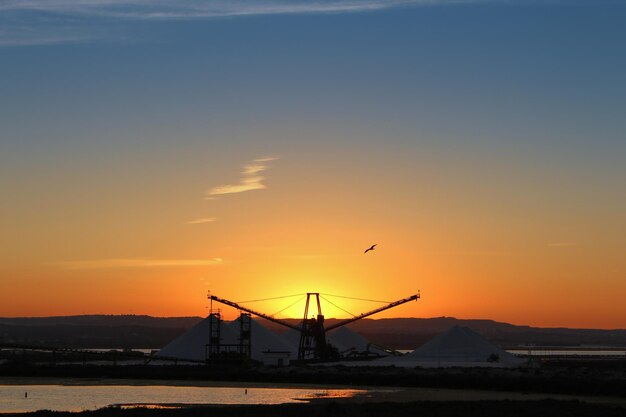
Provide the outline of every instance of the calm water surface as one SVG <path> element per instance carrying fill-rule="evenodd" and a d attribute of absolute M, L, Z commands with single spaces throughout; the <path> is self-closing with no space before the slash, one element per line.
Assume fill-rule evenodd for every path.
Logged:
<path fill-rule="evenodd" d="M 296 402 L 313 398 L 340 397 L 349 397 L 366 392 L 365 390 L 343 389 L 285 388 L 205 387 L 179 386 L 142 386 L 120 385 L 0 385 L 0 413 L 37 411 L 42 409 L 64 411 L 74 411 L 91 410 L 115 404 L 144 404 L 149 405 L 166 404 L 274 404 Z"/>
<path fill-rule="evenodd" d="M 620 357 L 618 356 L 626 357 L 626 349 L 620 348 L 613 348 L 609 349 L 595 348 L 582 349 L 570 348 L 565 349 L 551 348 L 538 348 L 533 347 L 529 348 L 506 349 L 506 351 L 512 354 L 519 355 L 544 356 L 587 356 L 610 357 Z M 412 350 L 398 350 L 398 352 L 406 354 L 414 351 Z"/>
<path fill-rule="evenodd" d="M 536 356 L 585 356 L 608 357 L 626 357 L 626 350 L 622 349 L 544 349 L 512 349 L 507 351 L 512 354 Z"/>

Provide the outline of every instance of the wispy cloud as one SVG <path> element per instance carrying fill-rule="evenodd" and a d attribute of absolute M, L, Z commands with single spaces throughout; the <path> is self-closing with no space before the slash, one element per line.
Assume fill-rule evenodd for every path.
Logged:
<path fill-rule="evenodd" d="M 279 14 L 324 13 L 335 13 L 358 12 L 413 5 L 426 5 L 448 3 L 473 3 L 477 0 L 319 0 L 315 1 L 299 0 L 5 0 L 0 3 L 0 11 L 25 12 L 34 12 L 64 15 L 135 19 L 180 19 Z"/>
<path fill-rule="evenodd" d="M 211 188 L 207 193 L 207 197 L 238 193 L 247 191 L 264 189 L 267 187 L 263 184 L 264 178 L 261 174 L 269 168 L 269 164 L 268 163 L 277 159 L 276 157 L 268 157 L 256 159 L 245 165 L 243 168 L 239 182 L 235 184 L 223 185 Z"/>
<path fill-rule="evenodd" d="M 144 268 L 167 267 L 180 267 L 211 266 L 218 265 L 223 262 L 222 258 L 215 257 L 208 259 L 110 259 L 90 260 L 70 261 L 54 263 L 55 265 L 64 269 L 73 270 L 98 269 L 123 268 Z"/>
<path fill-rule="evenodd" d="M 0 0 L 0 46 L 15 46 L 63 43 L 90 42 L 107 39 L 125 39 L 120 24 L 130 21 L 143 20 L 182 20 L 263 15 L 327 13 L 351 13 L 373 11 L 391 8 L 450 3 L 471 3 L 484 0 L 284 0 Z"/>
<path fill-rule="evenodd" d="M 214 222 L 217 220 L 215 217 L 212 217 L 208 218 L 201 218 L 193 220 L 187 222 L 187 224 L 192 225 L 202 224 Z"/>
<path fill-rule="evenodd" d="M 8 35 L 4 36 L 0 32 L 0 46 L 12 46 L 14 47 L 19 46 L 42 45 L 67 44 L 75 44 L 89 42 L 95 40 L 95 38 L 86 36 L 73 36 L 58 34 L 47 36 L 45 34 L 37 35 L 39 34 L 31 35 L 21 32 L 17 30 Z"/>
<path fill-rule="evenodd" d="M 54 19 L 27 18 L 14 18 L 10 17 L 11 13 L 5 13 L 0 6 L 0 46 L 8 46 L 13 47 L 37 45 L 72 44 L 92 42 L 113 36 L 96 28 L 90 31 L 74 22 L 65 21 L 61 22 Z"/>

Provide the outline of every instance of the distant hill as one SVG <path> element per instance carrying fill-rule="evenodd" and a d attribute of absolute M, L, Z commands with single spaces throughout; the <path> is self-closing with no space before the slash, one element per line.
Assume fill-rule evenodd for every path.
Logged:
<path fill-rule="evenodd" d="M 82 348 L 144 348 L 159 349 L 200 321 L 202 317 L 154 317 L 142 315 L 83 315 L 73 316 L 27 318 L 0 318 L 0 345 L 13 344 Z M 459 319 L 448 317 L 428 318 L 363 319 L 348 326 L 374 343 L 394 349 L 412 349 L 419 346 L 436 335 L 457 324 L 469 327 L 493 342 L 505 346 L 531 344 L 547 346 L 576 346 L 581 345 L 626 346 L 626 330 L 571 329 L 567 328 L 541 328 L 508 324 L 491 320 Z M 265 326 L 282 333 L 286 328 L 275 323 L 264 321 Z M 337 323 L 338 319 L 327 319 L 327 325 Z M 287 319 L 291 324 L 298 324 L 299 319 Z"/>
<path fill-rule="evenodd" d="M 350 329 L 355 331 L 374 343 L 394 349 L 413 349 L 455 325 L 467 326 L 493 342 L 502 346 L 509 346 L 525 344 L 530 344 L 546 346 L 570 346 L 589 345 L 612 346 L 626 346 L 626 330 L 622 329 L 611 330 L 593 329 L 543 328 L 523 326 L 483 319 L 459 319 L 451 317 L 438 317 L 436 318 L 401 318 L 379 319 L 363 319 L 348 325 Z M 267 321 L 265 325 L 279 332 L 283 331 L 284 327 Z M 331 325 L 341 320 L 333 319 L 326 319 L 326 325 Z M 298 319 L 290 319 L 289 323 L 298 324 Z"/>
<path fill-rule="evenodd" d="M 180 317 L 164 318 L 141 315 L 83 315 L 77 316 L 42 317 L 32 318 L 0 318 L 0 345 L 19 345 L 82 348 L 140 348 L 157 349 L 165 345 L 201 320 L 201 317 Z"/>
<path fill-rule="evenodd" d="M 552 328 L 542 328 L 526 326 L 520 326 L 491 320 L 471 319 L 458 319 L 449 317 L 423 319 L 415 318 L 370 320 L 366 322 L 355 322 L 351 328 L 376 343 L 384 341 L 398 349 L 411 349 L 424 343 L 431 338 L 455 325 L 467 326 L 491 341 L 502 346 L 510 346 L 524 344 L 530 344 L 548 346 L 569 346 L 588 345 L 611 346 L 626 346 L 626 330 L 621 329 L 611 330 L 588 329 Z"/>
<path fill-rule="evenodd" d="M 86 326 L 137 326 L 156 327 L 189 328 L 202 319 L 199 317 L 154 317 L 146 315 L 77 315 L 75 316 L 28 317 L 14 318 L 0 318 L 0 324 L 32 326 L 53 326 L 66 325 L 75 326 L 79 325 Z"/>

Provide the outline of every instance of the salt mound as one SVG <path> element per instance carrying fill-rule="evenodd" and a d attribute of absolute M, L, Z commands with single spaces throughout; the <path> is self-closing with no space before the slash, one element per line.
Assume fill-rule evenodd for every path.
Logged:
<path fill-rule="evenodd" d="M 186 332 L 175 339 L 160 350 L 155 356 L 182 359 L 182 360 L 203 361 L 206 359 L 206 345 L 209 344 L 210 326 L 210 317 L 207 317 Z M 222 324 L 221 329 L 221 335 L 222 339 L 227 338 L 236 338 L 238 334 L 231 334 L 231 330 Z"/>
<path fill-rule="evenodd" d="M 209 342 L 210 317 L 207 317 L 182 335 L 178 337 L 160 350 L 155 356 L 160 357 L 196 361 L 204 361 L 206 357 L 206 346 Z M 281 353 L 290 359 L 295 359 L 297 355 L 297 348 L 253 319 L 251 319 L 251 359 L 267 362 L 269 356 Z M 222 322 L 220 331 L 221 345 L 240 345 L 240 319 L 230 322 Z"/>
<path fill-rule="evenodd" d="M 388 359 L 382 359 L 381 362 L 389 362 L 400 366 L 404 364 L 414 366 L 511 366 L 520 365 L 526 361 L 513 355 L 494 345 L 469 328 L 457 325 L 432 339 L 414 351 L 399 358 Z"/>
<path fill-rule="evenodd" d="M 251 324 L 250 328 L 251 334 L 251 358 L 260 361 L 264 361 L 268 354 L 283 352 L 289 352 L 289 358 L 293 360 L 297 358 L 297 345 L 293 345 L 287 340 L 263 326 L 256 319 L 251 319 Z M 231 336 L 222 338 L 222 344 L 238 344 L 239 340 L 240 328 L 241 324 L 240 319 L 224 324 L 221 329 L 228 328 Z"/>

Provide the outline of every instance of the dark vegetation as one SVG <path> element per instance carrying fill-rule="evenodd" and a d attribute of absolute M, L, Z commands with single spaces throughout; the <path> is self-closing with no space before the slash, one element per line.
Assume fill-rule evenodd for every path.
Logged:
<path fill-rule="evenodd" d="M 0 376 L 29 377 L 63 377 L 67 378 L 160 379 L 188 381 L 257 382 L 267 383 L 332 384 L 347 386 L 384 386 L 476 389 L 518 392 L 608 396 L 626 397 L 626 360 L 602 361 L 586 361 L 548 362 L 539 367 L 509 369 L 505 368 L 459 368 L 429 369 L 415 368 L 326 366 L 322 367 L 296 366 L 274 368 L 239 364 L 203 366 L 152 366 L 136 365 L 114 366 L 79 365 L 39 365 L 11 361 L 0 365 Z"/>
<path fill-rule="evenodd" d="M 344 416 L 359 417 L 392 416 L 396 417 L 425 415 L 431 417 L 504 417 L 546 416 L 555 417 L 565 416 L 572 417 L 623 417 L 625 410 L 619 407 L 597 404 L 582 403 L 577 401 L 557 401 L 553 400 L 531 401 L 507 401 L 441 402 L 375 403 L 352 403 L 324 400 L 307 404 L 295 404 L 240 406 L 207 406 L 183 408 L 161 409 L 136 408 L 132 409 L 106 408 L 94 411 L 86 411 L 78 413 L 42 411 L 18 415 L 20 416 L 59 417 L 81 416 L 88 417 L 108 417 L 113 416 L 136 417 L 152 416 L 159 417 L 198 417 L 202 416 L 221 417 L 267 417 L 274 416 L 289 417 L 314 416 L 335 417 Z"/>
<path fill-rule="evenodd" d="M 76 349 L 85 348 L 140 348 L 159 349 L 200 321 L 201 317 L 158 318 L 147 316 L 125 315 L 120 316 L 106 315 L 78 316 L 34 318 L 0 318 L 0 345 L 17 345 L 67 347 Z M 446 317 L 423 319 L 414 318 L 380 319 L 364 319 L 347 326 L 372 342 L 393 349 L 413 349 L 456 324 L 470 327 L 494 343 L 505 346 L 530 344 L 546 346 L 568 346 L 587 345 L 626 346 L 626 330 L 571 329 L 563 328 L 537 328 L 526 326 L 519 326 L 487 320 L 463 320 Z M 272 322 L 263 322 L 269 328 L 281 332 L 287 329 Z M 326 319 L 327 325 L 333 324 L 336 319 Z M 299 320 L 291 319 L 286 321 L 297 324 Z"/>

